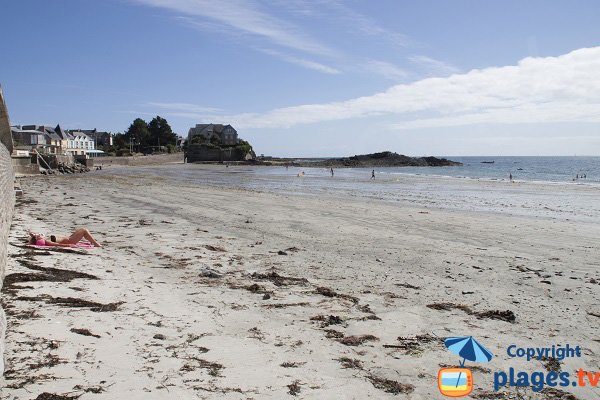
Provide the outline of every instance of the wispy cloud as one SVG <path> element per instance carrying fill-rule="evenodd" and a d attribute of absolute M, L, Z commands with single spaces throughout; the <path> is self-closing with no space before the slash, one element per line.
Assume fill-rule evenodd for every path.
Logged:
<path fill-rule="evenodd" d="M 167 102 L 149 102 L 144 104 L 144 106 L 149 107 L 158 108 L 174 112 L 206 113 L 218 113 L 223 111 L 222 109 L 211 107 L 207 107 L 194 104 L 187 103 Z"/>
<path fill-rule="evenodd" d="M 460 70 L 454 66 L 449 63 L 434 59 L 430 57 L 422 55 L 417 55 L 409 57 L 409 61 L 419 66 L 424 69 L 427 75 L 432 76 L 445 76 L 453 74 L 460 72 Z"/>
<path fill-rule="evenodd" d="M 406 35 L 384 27 L 380 22 L 349 7 L 341 1 L 335 0 L 270 0 L 281 7 L 303 16 L 327 20 L 328 24 L 334 23 L 352 32 L 358 32 L 367 36 L 374 36 L 380 39 L 397 46 L 402 47 L 413 45 L 415 42 Z"/>
<path fill-rule="evenodd" d="M 339 74 L 342 72 L 332 67 L 313 61 L 288 55 L 271 49 L 258 49 L 262 52 L 279 58 L 284 61 L 309 69 L 329 74 Z"/>
<path fill-rule="evenodd" d="M 372 72 L 385 77 L 396 82 L 401 81 L 407 78 L 409 74 L 404 69 L 400 68 L 393 64 L 387 62 L 375 60 L 371 60 L 366 63 L 367 68 Z"/>
<path fill-rule="evenodd" d="M 388 114 L 398 116 L 397 128 L 437 127 L 486 123 L 506 123 L 576 121 L 600 122 L 600 47 L 580 49 L 558 57 L 536 58 L 524 58 L 517 65 L 476 70 L 443 78 L 429 78 L 409 84 L 396 85 L 383 92 L 368 96 L 332 103 L 303 105 L 276 109 L 263 113 L 242 114 L 224 117 L 242 128 L 274 128 L 289 127 L 300 124 L 313 123 Z M 415 112 L 427 117 L 414 118 Z"/>
<path fill-rule="evenodd" d="M 337 17 L 346 21 L 353 29 L 357 29 L 364 34 L 371 36 L 376 36 L 385 40 L 399 47 L 405 47 L 413 44 L 413 41 L 406 35 L 383 27 L 380 23 L 365 15 L 357 12 L 348 7 L 339 1 L 329 0 L 325 2 L 334 8 Z"/>
<path fill-rule="evenodd" d="M 197 27 L 202 27 L 206 18 L 212 23 L 216 22 L 244 33 L 267 39 L 272 43 L 285 47 L 313 54 L 327 55 L 335 52 L 333 50 L 303 32 L 300 28 L 260 10 L 254 2 L 241 0 L 221 0 L 217 1 L 209 0 L 130 0 L 140 4 L 167 9 L 188 17 L 193 17 L 193 21 Z"/>

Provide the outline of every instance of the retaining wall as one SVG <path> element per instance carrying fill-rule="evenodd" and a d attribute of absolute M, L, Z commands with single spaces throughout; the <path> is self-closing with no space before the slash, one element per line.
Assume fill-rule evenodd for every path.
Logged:
<path fill-rule="evenodd" d="M 132 166 L 155 165 L 180 162 L 183 163 L 184 159 L 183 151 L 178 153 L 141 156 L 119 157 L 93 157 L 93 165 L 98 166 L 121 165 Z"/>
<path fill-rule="evenodd" d="M 12 156 L 12 162 L 15 175 L 16 174 L 27 175 L 38 174 L 40 173 L 40 169 L 38 164 L 32 162 L 32 156 Z"/>
<path fill-rule="evenodd" d="M 4 279 L 7 262 L 7 256 L 8 236 L 12 221 L 14 209 L 15 196 L 14 185 L 14 173 L 11 156 L 13 145 L 8 114 L 1 87 L 0 88 L 0 288 Z M 4 374 L 4 361 L 6 320 L 4 310 L 0 307 L 0 375 Z"/>
<path fill-rule="evenodd" d="M 189 146 L 185 154 L 188 163 L 199 162 L 218 162 L 241 161 L 245 160 L 245 155 L 242 150 L 229 148 L 225 149 L 209 148 L 200 145 L 194 144 Z"/>

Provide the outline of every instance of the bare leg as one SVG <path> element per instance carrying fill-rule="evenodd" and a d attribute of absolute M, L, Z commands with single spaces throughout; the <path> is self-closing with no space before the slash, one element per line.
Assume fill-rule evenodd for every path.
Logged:
<path fill-rule="evenodd" d="M 92 236 L 88 229 L 84 228 L 78 228 L 78 229 L 74 231 L 72 235 L 68 238 L 68 243 L 72 244 L 76 244 L 77 243 L 83 238 L 87 240 L 93 245 L 97 247 L 101 247 L 101 246 Z"/>

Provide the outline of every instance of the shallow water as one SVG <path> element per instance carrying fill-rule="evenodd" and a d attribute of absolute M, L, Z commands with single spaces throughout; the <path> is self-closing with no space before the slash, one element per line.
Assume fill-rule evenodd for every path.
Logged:
<path fill-rule="evenodd" d="M 299 168 L 179 164 L 130 168 L 106 168 L 103 173 L 131 175 L 151 175 L 192 185 L 218 187 L 237 187 L 242 189 L 272 192 L 287 195 L 316 196 L 326 195 L 367 198 L 393 202 L 406 203 L 423 208 L 432 207 L 456 210 L 503 213 L 507 214 L 588 222 L 600 222 L 600 185 L 595 180 L 597 166 L 590 164 L 587 169 L 589 178 L 576 181 L 524 181 L 517 179 L 513 184 L 506 179 L 491 179 L 492 171 L 514 162 L 508 160 L 518 158 L 521 165 L 533 168 L 534 162 L 522 160 L 528 157 L 505 157 L 502 163 L 476 165 L 472 162 L 464 167 L 432 168 L 376 168 L 376 179 L 370 179 L 372 169 L 335 169 L 333 178 L 327 168 Z M 545 168 L 548 172 L 558 165 L 572 165 L 565 160 L 557 161 L 553 159 L 544 164 L 544 160 L 534 160 L 540 164 L 531 176 L 541 177 Z M 462 172 L 480 170 L 481 177 L 462 177 L 458 168 L 462 168 Z M 436 175 L 427 175 L 430 170 L 436 171 Z M 447 171 L 453 171 L 454 176 L 448 177 Z M 304 170 L 305 177 L 296 176 Z"/>

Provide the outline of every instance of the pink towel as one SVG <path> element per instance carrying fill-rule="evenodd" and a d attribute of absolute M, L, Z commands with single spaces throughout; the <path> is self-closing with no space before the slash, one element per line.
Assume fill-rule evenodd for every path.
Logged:
<path fill-rule="evenodd" d="M 88 249 L 93 248 L 95 247 L 91 244 L 86 242 L 80 242 L 76 244 L 71 246 L 51 246 L 41 245 L 29 244 L 26 246 L 39 249 L 44 249 L 65 248 L 75 248 Z"/>

